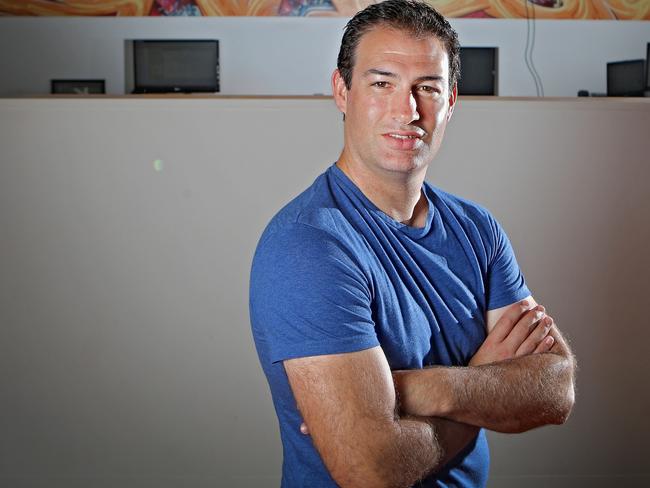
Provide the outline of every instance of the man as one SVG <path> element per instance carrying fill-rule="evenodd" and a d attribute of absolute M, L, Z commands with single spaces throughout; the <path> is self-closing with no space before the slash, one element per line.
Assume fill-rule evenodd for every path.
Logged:
<path fill-rule="evenodd" d="M 426 170 L 438 151 L 456 101 L 459 47 L 455 31 L 437 12 L 425 4 L 410 0 L 392 0 L 367 7 L 347 24 L 332 85 L 335 102 L 344 115 L 344 147 L 338 161 L 272 219 L 260 240 L 252 267 L 250 305 L 252 328 L 260 360 L 270 385 L 284 448 L 283 487 L 408 487 L 420 481 L 419 486 L 485 486 L 490 456 L 483 428 L 504 432 L 520 432 L 546 424 L 564 422 L 572 408 L 574 363 L 568 347 L 552 320 L 530 295 L 503 230 L 484 208 L 424 183 Z"/>

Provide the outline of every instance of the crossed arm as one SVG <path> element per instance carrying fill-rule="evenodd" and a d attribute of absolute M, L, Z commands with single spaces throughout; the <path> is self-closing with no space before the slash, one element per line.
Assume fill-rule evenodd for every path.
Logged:
<path fill-rule="evenodd" d="M 476 436 L 479 427 L 508 432 L 519 432 L 550 423 L 564 423 L 573 404 L 573 358 L 564 340 L 550 318 L 530 298 L 525 305 L 519 303 L 488 314 L 489 335 L 467 367 L 442 367 L 392 372 L 380 347 L 358 352 L 287 360 L 284 364 L 297 404 L 318 451 L 335 481 L 342 487 L 395 487 L 408 486 L 442 467 Z"/>

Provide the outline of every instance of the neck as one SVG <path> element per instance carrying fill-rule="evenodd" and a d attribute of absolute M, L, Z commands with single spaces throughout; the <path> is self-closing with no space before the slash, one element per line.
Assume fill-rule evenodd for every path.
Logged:
<path fill-rule="evenodd" d="M 395 220 L 413 227 L 421 227 L 425 225 L 428 208 L 427 200 L 422 191 L 422 186 L 427 168 L 411 173 L 405 173 L 384 171 L 380 174 L 363 166 L 349 164 L 343 153 L 336 164 L 375 206 Z"/>

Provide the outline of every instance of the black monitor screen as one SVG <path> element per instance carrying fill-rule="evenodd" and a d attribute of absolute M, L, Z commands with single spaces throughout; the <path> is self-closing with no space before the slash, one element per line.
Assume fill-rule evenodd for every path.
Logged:
<path fill-rule="evenodd" d="M 642 96 L 645 89 L 645 60 L 635 60 L 607 63 L 607 96 Z"/>
<path fill-rule="evenodd" d="M 461 47 L 460 53 L 461 65 L 461 75 L 458 86 L 458 92 L 462 95 L 478 95 L 493 96 L 497 95 L 497 48 L 481 47 Z"/>
<path fill-rule="evenodd" d="M 158 92 L 219 92 L 219 46 L 217 40 L 135 40 L 134 45 L 134 59 L 135 93 Z"/>

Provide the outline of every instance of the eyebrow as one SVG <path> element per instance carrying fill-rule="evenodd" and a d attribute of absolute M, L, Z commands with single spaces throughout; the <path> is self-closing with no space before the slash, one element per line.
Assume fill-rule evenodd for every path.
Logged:
<path fill-rule="evenodd" d="M 367 77 L 371 75 L 377 75 L 384 76 L 392 78 L 401 78 L 395 73 L 378 69 L 371 68 L 365 71 L 363 76 Z M 444 77 L 439 75 L 427 75 L 419 77 L 414 81 L 418 82 L 427 81 L 444 81 Z"/>

